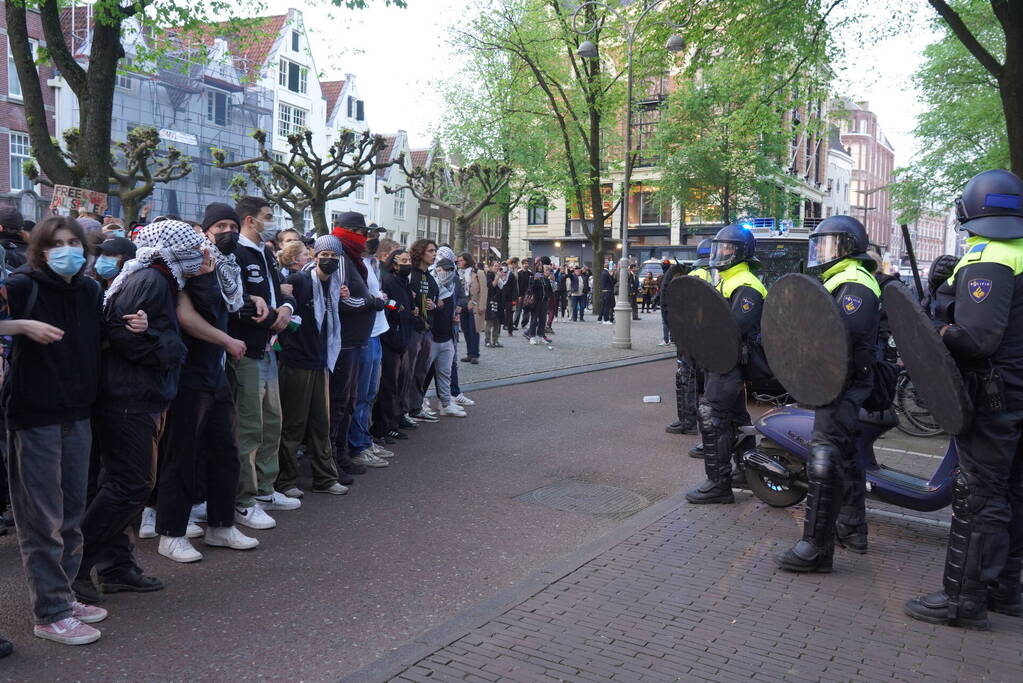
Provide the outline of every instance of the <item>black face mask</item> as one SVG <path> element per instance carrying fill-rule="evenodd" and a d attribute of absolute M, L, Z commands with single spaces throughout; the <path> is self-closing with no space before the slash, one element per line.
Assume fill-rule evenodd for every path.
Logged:
<path fill-rule="evenodd" d="M 375 254 L 379 246 L 380 241 L 379 238 L 366 239 L 365 248 L 367 254 L 371 255 Z"/>
<path fill-rule="evenodd" d="M 335 273 L 339 268 L 339 264 L 340 262 L 338 258 L 321 258 L 317 260 L 317 265 L 320 271 L 328 275 Z"/>
<path fill-rule="evenodd" d="M 227 255 L 231 254 L 235 251 L 239 238 L 239 233 L 233 230 L 228 232 L 217 234 L 214 238 L 214 242 L 217 248 L 222 254 Z"/>
<path fill-rule="evenodd" d="M 397 264 L 397 274 L 402 277 L 407 277 L 411 272 L 412 268 L 411 264 Z"/>

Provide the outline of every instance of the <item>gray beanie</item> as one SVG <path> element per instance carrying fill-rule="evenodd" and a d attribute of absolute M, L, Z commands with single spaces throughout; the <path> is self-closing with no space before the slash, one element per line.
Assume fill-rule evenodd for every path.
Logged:
<path fill-rule="evenodd" d="M 315 254 L 325 250 L 333 251 L 339 255 L 343 252 L 343 248 L 341 242 L 337 237 L 328 234 L 320 236 L 315 239 L 313 250 Z"/>

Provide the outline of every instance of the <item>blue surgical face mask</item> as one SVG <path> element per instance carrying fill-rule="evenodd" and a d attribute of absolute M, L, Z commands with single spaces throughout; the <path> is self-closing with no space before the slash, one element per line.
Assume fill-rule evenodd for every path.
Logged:
<path fill-rule="evenodd" d="M 97 274 L 104 279 L 111 279 L 117 275 L 120 270 L 119 257 L 115 256 L 109 256 L 105 255 L 99 257 L 96 262 L 94 268 Z"/>
<path fill-rule="evenodd" d="M 63 247 L 55 247 L 46 251 L 47 257 L 47 263 L 52 270 L 59 275 L 66 276 L 72 276 L 78 273 L 86 261 L 83 248 L 79 246 L 65 246 Z"/>
<path fill-rule="evenodd" d="M 116 229 L 107 231 L 108 235 L 114 237 L 125 237 L 125 231 L 122 229 Z"/>

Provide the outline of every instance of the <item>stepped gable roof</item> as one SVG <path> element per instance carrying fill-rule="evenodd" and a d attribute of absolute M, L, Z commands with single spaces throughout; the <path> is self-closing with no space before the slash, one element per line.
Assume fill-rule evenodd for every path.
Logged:
<path fill-rule="evenodd" d="M 412 168 L 421 167 L 425 167 L 430 153 L 430 148 L 422 149 L 411 150 L 411 164 Z"/>
<path fill-rule="evenodd" d="M 328 120 L 333 112 L 346 81 L 344 80 L 339 80 L 335 81 L 321 81 L 320 85 L 322 93 L 326 101 L 326 111 Z"/>

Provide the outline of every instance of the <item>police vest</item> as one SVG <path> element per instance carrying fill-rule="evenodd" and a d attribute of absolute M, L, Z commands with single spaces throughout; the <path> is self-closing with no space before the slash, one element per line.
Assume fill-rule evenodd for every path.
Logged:
<path fill-rule="evenodd" d="M 857 283 L 869 288 L 880 300 L 881 296 L 880 287 L 874 275 L 865 269 L 860 261 L 852 259 L 845 259 L 842 263 L 846 264 L 842 269 L 828 277 L 824 282 L 825 289 L 832 294 L 843 284 Z"/>
<path fill-rule="evenodd" d="M 721 273 L 722 278 L 721 282 L 716 286 L 718 290 L 726 300 L 730 300 L 731 296 L 738 287 L 747 286 L 759 292 L 762 297 L 766 299 L 767 294 L 767 290 L 758 278 L 750 271 L 748 263 L 743 262 L 732 267 Z"/>
<path fill-rule="evenodd" d="M 712 278 L 709 270 L 703 267 L 699 267 L 692 270 L 687 274 L 690 276 L 695 277 L 711 284 Z"/>
<path fill-rule="evenodd" d="M 957 264 L 947 282 L 948 286 L 954 286 L 955 277 L 959 270 L 965 266 L 981 262 L 1001 264 L 1009 267 L 1015 276 L 1019 276 L 1023 271 L 1023 238 L 1014 240 L 996 241 L 983 237 L 975 236 L 967 240 L 967 251 Z"/>

